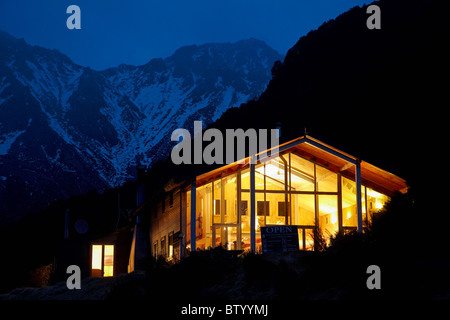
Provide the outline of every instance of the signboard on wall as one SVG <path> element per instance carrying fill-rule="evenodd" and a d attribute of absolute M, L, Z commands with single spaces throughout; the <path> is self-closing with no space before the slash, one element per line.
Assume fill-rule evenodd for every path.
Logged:
<path fill-rule="evenodd" d="M 263 253 L 284 252 L 298 251 L 299 249 L 298 230 L 297 226 L 280 226 L 272 226 L 260 227 L 261 233 L 262 243 L 262 247 Z"/>

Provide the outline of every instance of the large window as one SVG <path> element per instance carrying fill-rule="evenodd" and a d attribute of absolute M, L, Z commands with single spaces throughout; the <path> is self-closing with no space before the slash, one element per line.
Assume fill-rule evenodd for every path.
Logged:
<path fill-rule="evenodd" d="M 357 217 L 357 201 L 356 194 L 357 196 L 356 184 L 355 182 L 342 176 L 341 180 L 342 200 L 342 225 L 345 227 L 357 227 L 358 220 Z"/>
<path fill-rule="evenodd" d="M 196 209 L 196 229 L 197 247 L 204 248 L 211 246 L 224 245 L 229 249 L 234 248 L 250 249 L 251 239 L 251 211 L 254 206 L 255 220 L 256 249 L 260 251 L 261 243 L 260 227 L 268 225 L 296 225 L 299 229 L 299 241 L 301 250 L 312 250 L 314 246 L 314 229 L 318 226 L 326 240 L 340 231 L 352 230 L 358 227 L 356 192 L 356 184 L 352 179 L 342 176 L 339 171 L 335 172 L 324 166 L 293 153 L 287 153 L 255 165 L 255 203 L 250 202 L 250 170 L 248 166 L 228 175 L 220 177 L 197 188 Z M 388 197 L 362 185 L 361 198 L 364 227 L 370 221 L 373 213 L 386 203 Z M 188 194 L 188 222 L 187 235 L 189 240 L 190 232 L 190 198 Z"/>
<path fill-rule="evenodd" d="M 323 234 L 327 240 L 333 235 L 334 235 L 339 231 L 338 216 L 338 195 L 323 195 L 319 194 L 318 196 L 319 222 L 319 226 Z"/>
<path fill-rule="evenodd" d="M 292 207 L 293 223 L 291 223 L 295 225 L 310 226 L 315 226 L 315 194 L 293 194 L 292 197 Z"/>
<path fill-rule="evenodd" d="M 197 248 L 206 249 L 212 246 L 211 226 L 212 210 L 212 184 L 207 184 L 196 189 L 197 196 L 196 201 L 196 244 Z M 220 199 L 214 202 L 215 206 L 215 214 L 214 218 L 218 217 L 220 220 L 221 206 Z"/>

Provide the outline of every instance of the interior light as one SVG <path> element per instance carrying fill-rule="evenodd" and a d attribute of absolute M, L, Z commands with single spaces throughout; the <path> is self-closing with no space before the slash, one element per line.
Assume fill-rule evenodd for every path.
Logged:
<path fill-rule="evenodd" d="M 337 222 L 337 217 L 336 213 L 332 213 L 331 216 L 331 222 L 332 224 L 336 224 Z"/>
<path fill-rule="evenodd" d="M 92 248 L 92 269 L 96 269 L 101 270 L 102 266 L 102 245 L 93 245 Z"/>
<path fill-rule="evenodd" d="M 115 275 L 114 274 L 113 270 L 114 266 L 114 245 L 105 245 L 104 248 L 104 268 L 103 273 L 104 277 L 107 277 Z"/>
<path fill-rule="evenodd" d="M 379 201 L 377 198 L 375 204 L 376 209 L 378 209 L 378 210 L 383 208 L 383 203 L 379 202 Z"/>
<path fill-rule="evenodd" d="M 378 198 L 384 195 L 382 195 L 382 194 L 375 191 L 369 188 L 367 188 L 367 195 L 371 197 Z"/>

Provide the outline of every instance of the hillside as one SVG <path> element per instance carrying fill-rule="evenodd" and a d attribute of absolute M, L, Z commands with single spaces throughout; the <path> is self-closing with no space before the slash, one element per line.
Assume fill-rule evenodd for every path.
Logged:
<path fill-rule="evenodd" d="M 366 7 L 356 7 L 328 22 L 304 36 L 289 50 L 283 62 L 275 64 L 272 70 L 273 78 L 264 92 L 258 99 L 247 103 L 238 108 L 231 108 L 211 126 L 224 131 L 228 128 L 275 128 L 277 123 L 281 123 L 281 141 L 286 141 L 303 135 L 306 127 L 308 134 L 316 138 L 406 179 L 409 185 L 414 187 L 420 199 L 427 201 L 439 188 L 429 189 L 429 182 L 443 187 L 443 181 L 439 175 L 430 174 L 429 160 L 444 157 L 441 142 L 447 137 L 444 112 L 448 98 L 445 92 L 448 82 L 446 75 L 448 48 L 445 41 L 449 24 L 445 12 L 449 5 L 447 1 L 435 0 L 422 1 L 387 0 L 375 2 L 382 9 L 382 30 L 367 30 L 366 25 Z M 151 172 L 151 181 L 163 181 L 171 178 L 163 172 L 179 172 L 180 177 L 189 170 L 206 171 L 208 166 L 174 166 L 169 160 L 156 171 Z"/>
<path fill-rule="evenodd" d="M 225 110 L 257 97 L 262 93 L 271 77 L 270 68 L 281 56 L 262 41 L 251 39 L 230 43 L 215 43 L 182 47 L 166 59 L 154 59 L 141 66 L 122 65 L 102 71 L 96 71 L 73 63 L 68 57 L 57 51 L 27 44 L 23 39 L 17 39 L 4 32 L 0 32 L 0 225 L 19 220 L 27 212 L 35 212 L 45 208 L 52 201 L 86 193 L 93 188 L 102 193 L 107 188 L 121 186 L 124 182 L 136 179 L 136 166 L 140 164 L 150 166 L 156 161 L 168 155 L 171 132 L 177 128 L 189 128 L 194 119 L 202 120 L 206 125 L 219 118 Z"/>

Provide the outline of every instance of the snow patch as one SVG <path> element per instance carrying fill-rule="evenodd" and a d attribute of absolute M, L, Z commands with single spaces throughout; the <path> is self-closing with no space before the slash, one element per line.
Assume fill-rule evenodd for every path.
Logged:
<path fill-rule="evenodd" d="M 4 155 L 8 154 L 10 148 L 19 136 L 25 132 L 25 130 L 19 130 L 11 132 L 4 134 L 0 136 L 0 155 Z"/>

